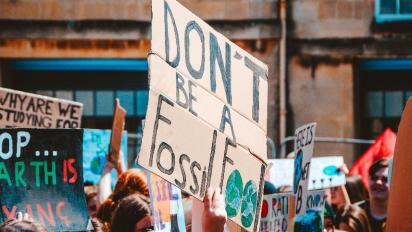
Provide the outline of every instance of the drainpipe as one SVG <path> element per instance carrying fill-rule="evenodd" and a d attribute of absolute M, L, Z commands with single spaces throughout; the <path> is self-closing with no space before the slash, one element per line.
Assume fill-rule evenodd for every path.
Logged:
<path fill-rule="evenodd" d="M 287 32 L 286 23 L 286 0 L 280 0 L 280 11 L 281 33 L 280 45 L 279 56 L 279 69 L 280 73 L 279 90 L 279 102 L 280 100 L 279 121 L 280 126 L 279 129 L 279 138 L 282 142 L 286 135 L 286 116 L 287 112 L 286 107 L 286 36 Z"/>

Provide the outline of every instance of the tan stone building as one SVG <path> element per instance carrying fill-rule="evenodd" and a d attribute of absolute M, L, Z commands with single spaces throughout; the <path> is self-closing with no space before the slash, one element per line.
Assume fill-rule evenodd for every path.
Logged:
<path fill-rule="evenodd" d="M 78 0 L 74 1 L 64 0 L 0 0 L 0 86 L 84 102 L 84 114 L 82 126 L 88 128 L 110 128 L 114 97 L 118 97 L 128 112 L 126 129 L 133 133 L 138 131 L 146 112 L 148 86 L 146 57 L 150 49 L 150 29 L 151 6 L 149 0 Z M 270 70 L 269 81 L 268 136 L 274 140 L 278 140 L 277 131 L 277 91 L 280 27 L 278 13 L 278 0 L 245 0 L 239 1 L 211 0 L 188 0 L 180 2 L 230 39 L 269 65 Z"/>
<path fill-rule="evenodd" d="M 389 127 L 396 131 L 402 110 L 406 100 L 412 93 L 412 2 L 400 0 L 292 0 L 288 2 L 287 68 L 288 96 L 287 100 L 288 108 L 287 114 L 289 134 L 293 133 L 293 128 L 307 122 L 318 121 L 317 136 L 325 137 L 373 139 L 385 129 Z M 316 155 L 343 154 L 349 164 L 364 151 L 365 146 L 356 146 L 340 143 L 317 143 L 315 150 Z"/>

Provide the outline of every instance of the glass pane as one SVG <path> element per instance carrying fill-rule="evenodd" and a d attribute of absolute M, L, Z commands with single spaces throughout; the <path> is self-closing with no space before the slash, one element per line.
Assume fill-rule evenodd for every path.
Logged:
<path fill-rule="evenodd" d="M 403 14 L 412 14 L 412 0 L 400 0 L 400 13 Z"/>
<path fill-rule="evenodd" d="M 93 91 L 76 91 L 76 101 L 83 103 L 83 115 L 86 116 L 93 116 L 94 114 L 94 104 Z"/>
<path fill-rule="evenodd" d="M 385 116 L 388 117 L 400 117 L 403 109 L 403 92 L 401 91 L 393 91 L 389 92 L 385 92 Z"/>
<path fill-rule="evenodd" d="M 35 93 L 41 95 L 45 96 L 54 97 L 53 95 L 53 91 L 51 90 L 38 90 L 36 91 L 35 92 Z"/>
<path fill-rule="evenodd" d="M 96 115 L 99 116 L 112 116 L 113 112 L 114 104 L 114 92 L 112 91 L 96 91 Z"/>
<path fill-rule="evenodd" d="M 396 14 L 396 1 L 398 0 L 377 0 L 380 1 L 380 13 L 383 14 Z"/>
<path fill-rule="evenodd" d="M 73 92 L 71 91 L 61 91 L 59 90 L 55 92 L 55 97 L 58 98 L 69 100 L 73 100 Z"/>
<path fill-rule="evenodd" d="M 117 97 L 119 98 L 121 106 L 127 111 L 127 115 L 132 116 L 135 114 L 134 105 L 135 107 L 134 100 L 134 92 L 132 91 L 118 91 L 117 93 Z"/>
<path fill-rule="evenodd" d="M 145 116 L 147 108 L 148 102 L 148 91 L 146 90 L 141 90 L 136 92 L 137 104 L 137 116 Z"/>
<path fill-rule="evenodd" d="M 372 92 L 367 92 L 366 97 L 366 115 L 369 117 L 382 117 L 383 107 L 383 93 L 380 91 L 370 91 Z"/>
<path fill-rule="evenodd" d="M 412 91 L 408 91 L 406 92 L 405 93 L 405 104 L 409 98 L 412 97 Z"/>

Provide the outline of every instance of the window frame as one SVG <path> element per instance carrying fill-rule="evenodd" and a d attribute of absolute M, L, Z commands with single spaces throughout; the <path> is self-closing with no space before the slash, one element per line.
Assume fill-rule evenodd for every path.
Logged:
<path fill-rule="evenodd" d="M 396 12 L 398 13 L 392 14 L 384 14 L 380 13 L 381 11 L 381 1 L 383 0 L 375 0 L 375 21 L 378 23 L 392 22 L 403 21 L 412 21 L 412 13 L 408 13 L 404 14 L 400 13 L 400 8 L 401 10 L 400 4 L 400 0 L 395 0 L 396 2 Z"/>

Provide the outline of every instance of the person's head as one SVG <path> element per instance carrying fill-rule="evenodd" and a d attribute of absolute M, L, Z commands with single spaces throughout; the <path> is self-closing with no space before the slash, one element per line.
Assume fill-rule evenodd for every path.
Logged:
<path fill-rule="evenodd" d="M 98 195 L 96 189 L 96 188 L 85 187 L 85 192 L 89 215 L 91 217 L 96 217 L 97 211 L 98 205 L 99 207 L 98 200 Z"/>
<path fill-rule="evenodd" d="M 379 159 L 373 163 L 369 170 L 369 195 L 371 200 L 387 200 L 388 198 L 389 193 L 388 176 L 388 171 L 389 159 L 387 158 L 381 158 L 383 159 Z"/>
<path fill-rule="evenodd" d="M 142 232 L 152 228 L 151 211 L 149 203 L 149 199 L 145 196 L 141 194 L 133 194 L 129 196 L 122 199 L 114 212 L 111 224 L 111 230 L 109 231 L 115 232 L 119 231 L 126 232 Z"/>
<path fill-rule="evenodd" d="M 112 194 L 99 206 L 97 213 L 97 217 L 105 224 L 110 223 L 113 213 L 119 201 L 128 196 L 135 193 L 139 193 L 149 197 L 149 190 L 147 182 L 146 177 L 143 172 L 138 169 L 130 169 L 122 173 L 119 177 Z"/>
<path fill-rule="evenodd" d="M 368 218 L 364 210 L 357 206 L 353 205 L 346 205 L 346 206 L 340 209 L 337 214 L 336 219 L 336 224 L 339 229 L 344 231 L 351 232 L 371 232 L 370 224 L 369 223 Z"/>
<path fill-rule="evenodd" d="M 346 178 L 346 182 L 345 187 L 347 191 L 351 203 L 354 203 L 366 200 L 369 198 L 368 191 L 364 184 L 361 177 L 356 175 L 352 175 L 354 176 L 347 176 Z"/>
<path fill-rule="evenodd" d="M 22 220 L 12 219 L 6 222 L 5 222 L 0 225 L 0 232 L 47 232 L 47 229 L 42 225 L 36 222 L 29 220 Z"/>

